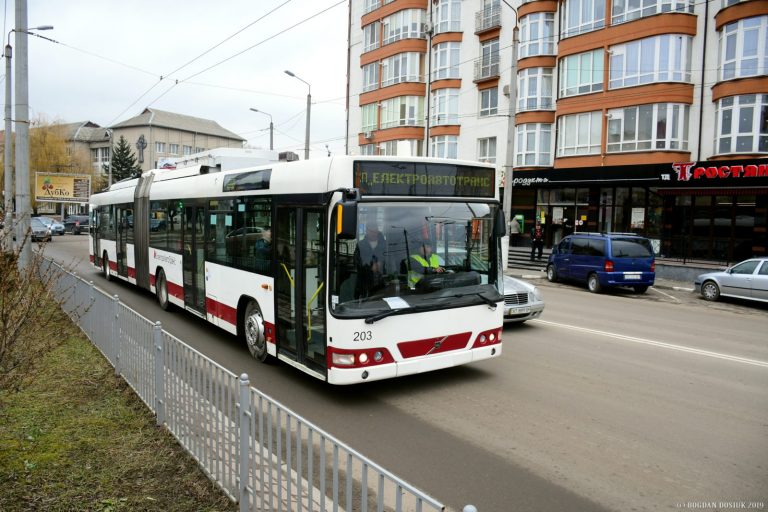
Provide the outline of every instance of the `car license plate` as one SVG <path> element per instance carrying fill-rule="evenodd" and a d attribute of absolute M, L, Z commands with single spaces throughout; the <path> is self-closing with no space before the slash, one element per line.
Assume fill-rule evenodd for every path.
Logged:
<path fill-rule="evenodd" d="M 624 275 L 624 279 L 627 280 L 639 280 L 641 279 L 641 275 L 639 274 L 635 274 L 625 273 Z"/>
<path fill-rule="evenodd" d="M 512 308 L 507 308 L 505 314 L 508 315 L 525 314 L 530 313 L 530 307 L 514 307 Z"/>

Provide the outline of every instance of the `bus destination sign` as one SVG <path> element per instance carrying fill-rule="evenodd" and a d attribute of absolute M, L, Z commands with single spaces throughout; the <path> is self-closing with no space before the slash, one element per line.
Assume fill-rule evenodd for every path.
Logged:
<path fill-rule="evenodd" d="M 354 184 L 363 196 L 405 196 L 476 197 L 493 198 L 495 194 L 495 169 L 490 168 L 448 164 L 428 164 L 408 162 L 391 162 L 357 161 L 354 170 Z"/>

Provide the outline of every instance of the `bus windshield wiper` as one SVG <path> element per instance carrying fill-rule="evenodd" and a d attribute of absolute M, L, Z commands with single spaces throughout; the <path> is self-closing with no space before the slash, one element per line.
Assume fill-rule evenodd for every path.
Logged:
<path fill-rule="evenodd" d="M 486 296 L 479 292 L 474 293 L 458 294 L 451 295 L 450 297 L 455 298 L 461 298 L 469 296 L 476 296 L 482 299 L 484 303 L 485 303 L 490 307 L 495 310 L 498 305 L 496 301 Z"/>
<path fill-rule="evenodd" d="M 390 316 L 408 313 L 430 311 L 440 309 L 440 306 L 434 305 L 428 306 L 412 306 L 404 308 L 393 309 L 384 311 L 365 318 L 365 324 L 372 324 L 377 321 Z"/>

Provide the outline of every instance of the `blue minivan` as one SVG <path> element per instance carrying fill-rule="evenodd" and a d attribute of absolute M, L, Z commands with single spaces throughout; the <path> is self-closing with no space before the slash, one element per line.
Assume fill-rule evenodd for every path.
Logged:
<path fill-rule="evenodd" d="M 575 233 L 564 238 L 553 248 L 547 264 L 547 279 L 552 282 L 562 279 L 586 283 L 589 290 L 594 293 L 599 293 L 603 288 L 619 286 L 630 287 L 637 293 L 644 293 L 655 282 L 655 261 L 652 243 L 646 238 L 630 233 Z"/>

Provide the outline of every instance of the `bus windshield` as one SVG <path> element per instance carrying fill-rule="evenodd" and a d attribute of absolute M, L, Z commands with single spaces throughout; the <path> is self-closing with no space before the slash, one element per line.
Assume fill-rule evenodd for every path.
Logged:
<path fill-rule="evenodd" d="M 499 267 L 496 240 L 493 236 L 493 222 L 498 206 L 494 204 L 469 202 L 384 202 L 358 204 L 358 236 L 353 240 L 335 239 L 332 244 L 331 309 L 336 317 L 368 317 L 394 310 L 416 310 L 441 309 L 502 301 L 498 284 Z"/>

